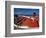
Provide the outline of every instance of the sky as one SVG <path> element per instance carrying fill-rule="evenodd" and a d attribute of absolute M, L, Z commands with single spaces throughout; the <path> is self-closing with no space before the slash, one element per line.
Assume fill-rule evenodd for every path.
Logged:
<path fill-rule="evenodd" d="M 33 13 L 34 11 L 38 16 L 39 14 L 39 9 L 33 9 L 21 8 L 14 8 L 14 15 L 24 15 L 31 16 Z"/>

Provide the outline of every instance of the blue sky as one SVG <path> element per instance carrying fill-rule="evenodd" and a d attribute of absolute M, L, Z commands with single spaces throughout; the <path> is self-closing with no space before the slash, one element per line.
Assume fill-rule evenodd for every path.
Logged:
<path fill-rule="evenodd" d="M 33 9 L 21 8 L 14 8 L 14 15 L 28 15 L 29 16 L 33 14 L 33 12 L 36 12 L 37 16 L 39 13 L 39 9 Z"/>

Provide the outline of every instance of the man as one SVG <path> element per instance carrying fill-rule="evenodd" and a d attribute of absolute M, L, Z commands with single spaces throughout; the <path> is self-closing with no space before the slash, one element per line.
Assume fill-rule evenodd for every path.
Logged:
<path fill-rule="evenodd" d="M 39 27 L 39 16 L 37 16 L 35 12 L 34 12 L 31 18 L 32 22 L 31 20 L 31 26 L 34 27 Z"/>

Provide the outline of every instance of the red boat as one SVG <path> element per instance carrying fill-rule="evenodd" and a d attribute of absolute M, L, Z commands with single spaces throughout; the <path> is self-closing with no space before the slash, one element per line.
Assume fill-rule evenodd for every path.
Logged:
<path fill-rule="evenodd" d="M 33 18 L 34 17 L 30 17 L 24 16 L 26 17 L 22 17 L 19 19 L 23 18 L 24 19 L 19 22 L 22 26 L 34 27 L 32 28 L 36 27 L 39 27 L 39 19 L 38 21 L 39 18 L 37 16 Z"/>

